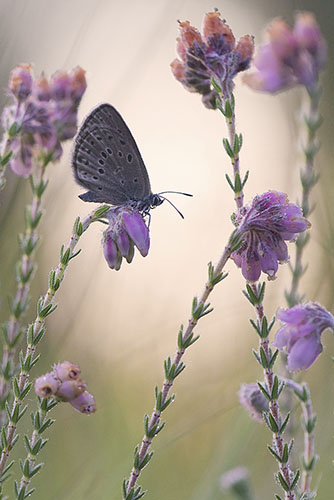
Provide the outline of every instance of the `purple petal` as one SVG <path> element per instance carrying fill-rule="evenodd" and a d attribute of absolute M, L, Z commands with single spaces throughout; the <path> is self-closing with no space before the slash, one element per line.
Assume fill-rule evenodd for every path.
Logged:
<path fill-rule="evenodd" d="M 105 232 L 103 236 L 103 241 L 102 243 L 104 256 L 107 262 L 108 266 L 112 269 L 119 270 L 121 266 L 122 256 L 118 250 L 116 245 L 111 236 L 110 232 Z"/>
<path fill-rule="evenodd" d="M 131 213 L 124 211 L 122 215 L 124 226 L 129 236 L 137 247 L 143 257 L 144 257 L 148 254 L 150 243 L 149 235 L 149 231 L 141 215 L 137 212 Z"/>
<path fill-rule="evenodd" d="M 119 250 L 122 256 L 126 258 L 129 253 L 130 247 L 130 243 L 128 235 L 126 231 L 122 229 L 120 229 L 117 235 L 116 239 L 116 243 Z"/>
<path fill-rule="evenodd" d="M 55 396 L 65 402 L 69 402 L 81 395 L 86 389 L 86 385 L 84 381 L 80 379 L 73 380 L 69 380 L 62 383 L 55 394 Z"/>
<path fill-rule="evenodd" d="M 246 280 L 250 282 L 256 282 L 259 278 L 261 274 L 261 269 L 260 262 L 257 258 L 249 259 L 247 260 L 244 255 L 242 259 L 242 263 L 241 267 L 242 273 Z"/>
<path fill-rule="evenodd" d="M 297 305 L 292 307 L 292 308 L 287 309 L 279 308 L 277 311 L 276 315 L 277 319 L 290 324 L 295 325 L 299 324 L 307 318 L 307 313 L 305 309 L 302 304 L 297 304 Z"/>
<path fill-rule="evenodd" d="M 322 345 L 320 341 L 320 336 L 313 334 L 309 335 L 309 336 L 302 338 L 295 343 L 290 352 L 288 356 L 288 362 L 287 366 L 290 371 L 297 371 L 309 368 L 320 354 L 323 349 Z"/>
<path fill-rule="evenodd" d="M 70 402 L 73 408 L 81 413 L 88 415 L 94 413 L 96 410 L 96 405 L 94 397 L 87 391 L 84 391 L 80 396 Z"/>

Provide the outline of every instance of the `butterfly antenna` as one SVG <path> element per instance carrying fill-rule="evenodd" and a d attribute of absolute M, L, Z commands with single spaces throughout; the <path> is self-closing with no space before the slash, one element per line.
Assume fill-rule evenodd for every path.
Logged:
<path fill-rule="evenodd" d="M 187 196 L 191 197 L 194 195 L 187 193 L 175 191 L 165 191 L 163 192 L 158 193 L 159 195 L 172 193 L 173 194 L 178 194 Z"/>
<path fill-rule="evenodd" d="M 181 217 L 183 220 L 184 218 L 184 217 L 180 210 L 167 198 L 163 196 L 161 196 L 162 199 L 167 201 L 178 213 Z M 159 193 L 159 197 L 161 194 L 162 193 Z M 181 194 L 186 194 L 184 193 L 178 193 Z M 190 196 L 192 196 L 191 194 Z"/>

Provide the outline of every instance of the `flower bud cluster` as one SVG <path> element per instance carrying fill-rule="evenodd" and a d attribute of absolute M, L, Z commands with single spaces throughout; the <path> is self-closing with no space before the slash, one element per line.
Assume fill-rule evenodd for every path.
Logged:
<path fill-rule="evenodd" d="M 291 371 L 297 371 L 306 369 L 310 367 L 323 350 L 321 342 L 321 336 L 324 330 L 330 328 L 334 332 L 334 316 L 318 303 L 312 302 L 308 302 L 303 304 L 298 304 L 288 309 L 278 309 L 276 316 L 282 323 L 281 327 L 277 332 L 273 344 L 282 351 L 286 348 L 288 354 L 287 361 L 287 368 Z"/>
<path fill-rule="evenodd" d="M 281 19 L 274 19 L 267 29 L 268 43 L 260 47 L 254 61 L 257 72 L 245 76 L 244 80 L 251 88 L 272 93 L 300 84 L 311 90 L 318 81 L 320 71 L 325 66 L 327 49 L 326 44 L 313 14 L 308 12 L 301 12 L 296 15 L 295 26 L 292 28 Z"/>
<path fill-rule="evenodd" d="M 205 106 L 211 109 L 216 109 L 217 91 L 212 87 L 212 77 L 222 91 L 224 98 L 229 98 L 233 89 L 233 79 L 237 73 L 249 68 L 254 49 L 253 37 L 247 35 L 243 36 L 237 43 L 231 29 L 221 17 L 218 11 L 205 14 L 203 29 L 203 35 L 187 21 L 179 23 L 180 35 L 177 39 L 177 52 L 180 58 L 174 60 L 171 64 L 172 71 L 176 79 L 182 83 L 188 91 L 202 93 L 202 100 Z"/>
<path fill-rule="evenodd" d="M 242 207 L 238 213 L 234 215 L 234 222 L 238 229 L 242 242 L 239 248 L 230 256 L 241 270 L 246 280 L 250 282 L 257 282 L 262 272 L 266 273 L 271 281 L 275 279 L 279 264 L 286 262 L 289 258 L 287 245 L 284 240 L 292 241 L 298 233 L 303 232 L 310 227 L 310 223 L 304 218 L 300 207 L 294 203 L 290 203 L 285 193 L 269 191 L 254 198 L 251 205 Z"/>
<path fill-rule="evenodd" d="M 31 66 L 24 64 L 20 64 L 11 73 L 9 83 L 9 92 L 13 102 L 5 108 L 2 117 L 2 123 L 12 140 L 11 145 L 13 152 L 10 162 L 11 169 L 18 175 L 27 176 L 31 173 L 33 156 L 42 154 L 46 157 L 50 157 L 54 161 L 60 158 L 62 151 L 61 143 L 75 135 L 77 127 L 77 110 L 86 86 L 85 71 L 78 66 L 69 73 L 61 71 L 56 72 L 49 80 L 43 74 L 38 78 L 34 78 Z"/>
<path fill-rule="evenodd" d="M 143 257 L 147 256 L 150 244 L 149 231 L 141 214 L 137 211 L 128 207 L 116 207 L 109 210 L 105 215 L 109 221 L 108 229 L 104 231 L 102 241 L 103 252 L 108 265 L 111 269 L 120 270 L 123 256 L 129 264 L 133 261 L 135 245 Z"/>
<path fill-rule="evenodd" d="M 35 384 L 35 391 L 37 395 L 43 398 L 52 396 L 63 402 L 69 402 L 75 410 L 88 415 L 96 411 L 96 407 L 94 398 L 86 389 L 87 385 L 79 376 L 81 371 L 79 366 L 67 361 L 54 365 L 52 372 L 49 372 L 36 379 Z"/>

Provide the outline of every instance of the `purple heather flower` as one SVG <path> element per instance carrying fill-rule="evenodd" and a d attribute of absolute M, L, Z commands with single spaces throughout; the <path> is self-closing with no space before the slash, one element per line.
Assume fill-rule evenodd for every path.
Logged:
<path fill-rule="evenodd" d="M 237 73 L 248 69 L 253 53 L 254 47 L 253 38 L 248 35 L 243 36 L 236 45 L 234 36 L 230 28 L 220 16 L 220 12 L 216 11 L 205 14 L 203 29 L 203 35 L 187 21 L 179 23 L 180 36 L 177 40 L 177 53 L 181 59 L 175 59 L 171 64 L 172 71 L 176 79 L 182 83 L 188 91 L 201 93 L 204 105 L 211 109 L 215 109 L 218 95 L 211 83 L 212 77 L 222 90 L 223 98 L 229 99 L 233 89 L 233 79 Z"/>
<path fill-rule="evenodd" d="M 321 343 L 321 335 L 324 330 L 328 328 L 334 330 L 334 316 L 318 303 L 313 302 L 309 302 L 304 304 L 298 304 L 289 309 L 278 309 L 276 316 L 283 324 L 276 334 L 273 344 L 282 351 L 285 347 L 288 354 L 287 363 L 288 370 L 293 371 L 297 371 L 309 368 L 324 349 Z"/>
<path fill-rule="evenodd" d="M 78 397 L 85 391 L 87 386 L 85 382 L 82 379 L 78 378 L 73 380 L 69 380 L 62 382 L 57 390 L 54 395 L 62 401 L 65 402 L 70 402 Z"/>
<path fill-rule="evenodd" d="M 150 244 L 149 231 L 141 214 L 133 209 L 126 207 L 111 208 L 106 215 L 109 220 L 109 227 L 103 234 L 102 243 L 104 255 L 109 267 L 116 270 L 120 269 L 123 256 L 129 264 L 134 256 L 134 247 L 136 246 L 144 258 L 148 253 Z"/>
<path fill-rule="evenodd" d="M 54 375 L 53 373 L 47 373 L 36 379 L 34 389 L 35 387 L 35 390 L 36 394 L 43 398 L 50 397 L 50 396 L 55 394 L 57 391 L 59 387 L 60 383 Z"/>
<path fill-rule="evenodd" d="M 302 12 L 297 14 L 293 29 L 281 19 L 274 19 L 267 29 L 268 43 L 260 47 L 254 61 L 255 66 L 258 71 L 244 76 L 244 82 L 254 89 L 272 93 L 300 84 L 304 85 L 308 90 L 312 90 L 319 78 L 319 72 L 325 66 L 326 60 L 327 47 L 313 14 L 308 12 Z"/>
<path fill-rule="evenodd" d="M 52 396 L 62 402 L 68 402 L 78 411 L 85 414 L 95 413 L 96 407 L 94 398 L 86 389 L 87 385 L 79 376 L 81 371 L 79 366 L 65 360 L 64 362 L 54 365 L 53 371 L 46 374 L 35 380 L 35 391 L 38 396 L 45 398 Z"/>
<path fill-rule="evenodd" d="M 13 154 L 9 163 L 13 171 L 18 175 L 26 177 L 30 174 L 32 167 L 32 157 L 42 154 L 46 157 L 51 157 L 53 162 L 59 159 L 62 153 L 61 143 L 75 135 L 77 127 L 77 111 L 82 96 L 86 88 L 85 71 L 77 66 L 71 73 L 57 72 L 51 78 L 49 82 L 44 75 L 34 79 L 31 67 L 27 65 L 20 65 L 11 72 L 9 84 L 9 91 L 14 103 L 6 107 L 2 115 L 3 127 L 9 130 L 14 123 L 18 131 L 12 143 Z"/>
<path fill-rule="evenodd" d="M 252 417 L 254 419 L 263 424 L 263 412 L 268 411 L 269 407 L 268 401 L 263 394 L 256 383 L 252 383 L 248 384 L 242 384 L 238 393 L 240 403 Z"/>
<path fill-rule="evenodd" d="M 75 410 L 86 415 L 90 415 L 96 411 L 96 405 L 94 397 L 87 391 L 84 391 L 80 396 L 70 402 L 70 403 Z"/>
<path fill-rule="evenodd" d="M 284 263 L 289 259 L 287 246 L 284 240 L 293 240 L 297 233 L 301 233 L 310 227 L 310 223 L 304 218 L 300 207 L 293 203 L 289 203 L 287 196 L 283 192 L 269 191 L 254 198 L 251 205 L 242 207 L 238 213 L 234 214 L 234 221 L 242 240 L 241 246 L 230 255 L 237 266 L 241 268 L 243 276 L 250 282 L 256 282 L 260 277 L 261 271 L 267 274 L 270 280 L 275 279 L 279 263 Z"/>
<path fill-rule="evenodd" d="M 63 362 L 53 366 L 53 372 L 55 375 L 60 381 L 60 382 L 64 382 L 70 380 L 76 379 L 78 378 L 81 371 L 79 366 L 72 363 L 68 361 Z"/>

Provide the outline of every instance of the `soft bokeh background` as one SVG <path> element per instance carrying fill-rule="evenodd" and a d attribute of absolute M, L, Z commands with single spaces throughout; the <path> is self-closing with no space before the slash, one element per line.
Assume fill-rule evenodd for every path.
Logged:
<path fill-rule="evenodd" d="M 221 116 L 202 107 L 199 96 L 188 93 L 171 76 L 169 65 L 175 54 L 177 19 L 188 20 L 200 27 L 204 13 L 217 6 L 238 37 L 251 32 L 259 43 L 263 27 L 273 16 L 282 15 L 291 23 L 294 10 L 313 10 L 333 52 L 333 1 L 217 0 L 214 5 L 208 0 L 148 0 L 120 2 L 113 0 L 0 0 L 1 105 L 6 104 L 5 91 L 10 70 L 20 62 L 33 62 L 36 74 L 81 66 L 87 70 L 88 88 L 80 109 L 80 119 L 98 102 L 109 101 L 123 114 L 139 145 L 155 192 L 170 189 L 192 192 L 194 199 L 170 195 L 185 217 L 183 221 L 167 203 L 152 213 L 150 257 L 144 259 L 138 254 L 130 266 L 125 264 L 119 273 L 109 270 L 103 258 L 100 242 L 102 228 L 96 224 L 81 240 L 82 254 L 72 262 L 57 299 L 58 308 L 48 321 L 48 334 L 40 346 L 43 356 L 32 374 L 36 376 L 49 370 L 50 364 L 66 358 L 81 365 L 89 390 L 97 396 L 98 412 L 89 419 L 73 411 L 69 405 L 60 405 L 54 412 L 57 422 L 48 433 L 50 441 L 41 454 L 46 466 L 34 481 L 36 500 L 121 499 L 121 481 L 130 471 L 134 446 L 142 438 L 143 413 L 152 411 L 154 386 L 163 380 L 163 359 L 174 352 L 179 324 L 187 320 L 193 295 L 200 293 L 206 277 L 208 260 L 217 260 L 232 228 L 229 218 L 234 208 L 232 194 L 223 177 L 231 169 L 220 140 L 227 133 Z M 147 498 L 166 500 L 217 500 L 225 498 L 219 490 L 219 477 L 223 471 L 240 464 L 249 467 L 257 499 L 273 498 L 275 465 L 265 446 L 271 438 L 267 429 L 251 420 L 239 406 L 237 394 L 241 382 L 251 382 L 262 376 L 250 350 L 258 342 L 248 320 L 253 311 L 240 292 L 244 284 L 239 271 L 229 262 L 229 276 L 211 296 L 215 311 L 199 323 L 200 340 L 186 353 L 187 368 L 175 383 L 176 401 L 166 412 L 167 426 L 154 443 L 155 456 L 139 482 L 149 491 Z M 299 196 L 299 165 L 302 160 L 296 148 L 298 113 L 302 93 L 299 89 L 274 97 L 254 93 L 237 81 L 237 130 L 245 135 L 240 166 L 251 171 L 246 190 L 246 200 L 270 188 L 287 192 L 293 201 Z M 312 215 L 312 241 L 306 253 L 309 270 L 302 283 L 307 297 L 333 308 L 333 245 L 334 241 L 333 194 L 333 67 L 330 62 L 324 78 L 325 96 L 322 107 L 325 123 L 319 132 L 323 146 L 316 160 L 322 177 L 312 196 L 318 207 Z M 67 241 L 76 215 L 84 216 L 92 207 L 77 199 L 81 189 L 74 183 L 69 165 L 70 143 L 60 164 L 49 167 L 50 183 L 45 196 L 46 213 L 41 225 L 42 241 L 38 250 L 39 264 L 28 321 L 34 317 L 36 298 L 45 291 L 48 269 L 57 265 L 60 245 Z M 316 429 L 317 452 L 322 456 L 314 477 L 320 482 L 319 499 L 332 499 L 333 483 L 333 336 L 325 334 L 326 351 L 305 376 L 311 387 L 319 423 Z M 29 184 L 8 173 L 8 187 L 1 197 L 1 320 L 7 318 L 7 291 L 13 289 L 13 267 L 18 255 L 16 233 L 23 229 L 23 209 L 30 196 Z M 269 316 L 284 302 L 283 292 L 290 279 L 287 266 L 281 268 L 276 282 L 269 284 L 265 306 Z M 295 410 L 295 423 L 300 429 L 299 410 Z M 295 445 L 298 457 L 302 447 L 298 439 Z M 27 418 L 20 429 L 30 431 Z M 34 395 L 28 395 L 33 406 Z M 24 447 L 20 441 L 17 452 Z"/>

